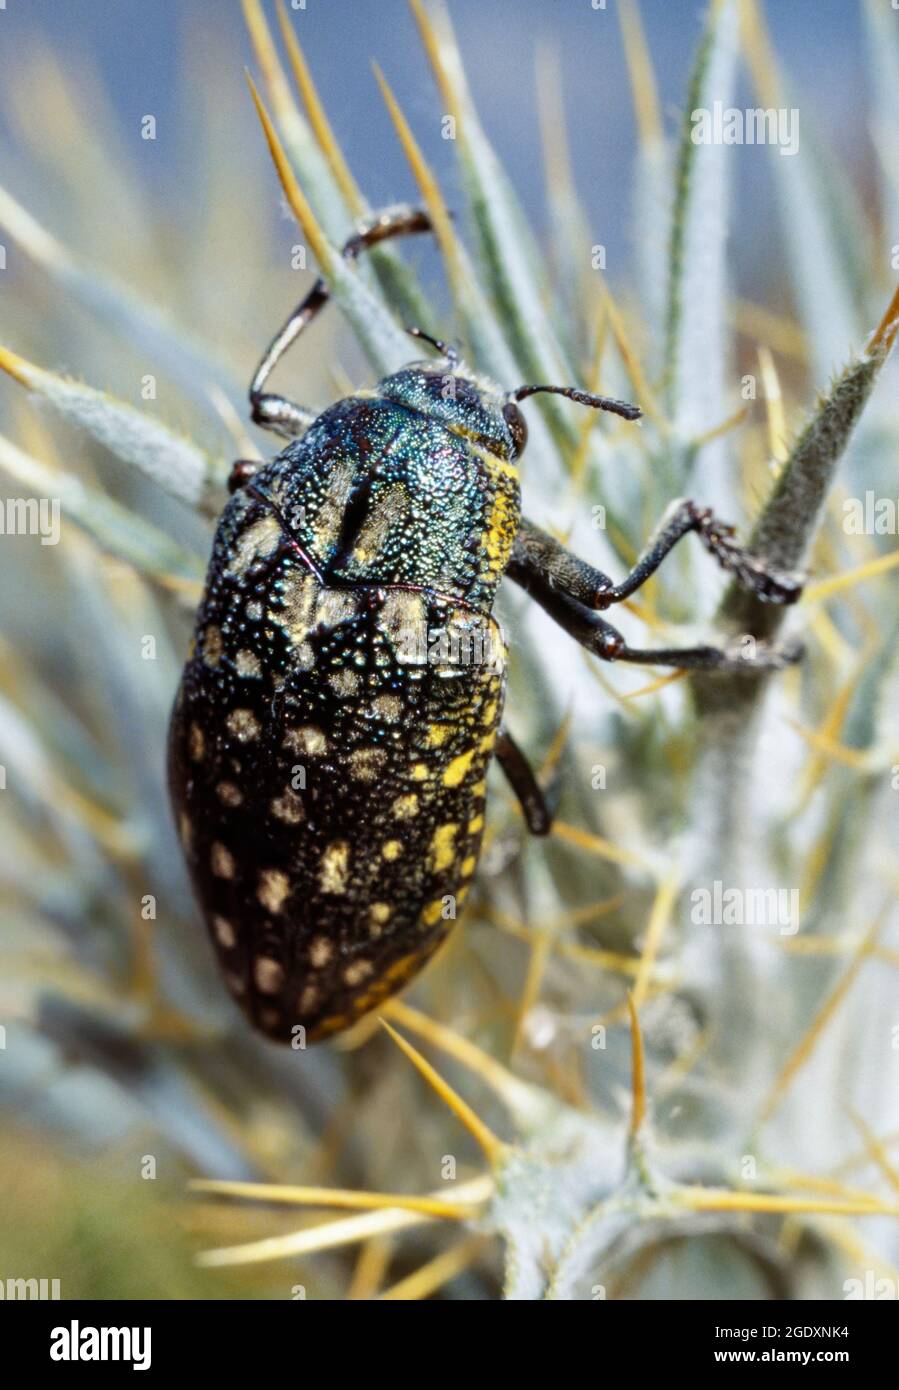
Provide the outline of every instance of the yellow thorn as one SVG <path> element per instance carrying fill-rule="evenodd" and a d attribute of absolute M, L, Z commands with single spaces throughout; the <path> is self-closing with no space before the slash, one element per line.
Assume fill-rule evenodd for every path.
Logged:
<path fill-rule="evenodd" d="M 898 286 L 883 318 L 867 344 L 866 351 L 868 355 L 879 355 L 886 356 L 891 350 L 894 344 L 899 326 L 899 288 Z"/>
<path fill-rule="evenodd" d="M 295 109 L 289 86 L 274 43 L 260 0 L 241 0 L 243 14 L 255 55 L 273 102 L 275 110 L 283 115 L 291 108 Z"/>
<path fill-rule="evenodd" d="M 679 1204 L 696 1211 L 740 1211 L 784 1214 L 797 1213 L 847 1215 L 899 1215 L 899 1205 L 877 1201 L 828 1200 L 816 1198 L 798 1198 L 775 1194 L 695 1188 L 677 1190 L 676 1199 Z"/>
<path fill-rule="evenodd" d="M 812 1174 L 807 1174 L 788 1168 L 779 1167 L 772 1170 L 767 1170 L 769 1180 L 775 1185 L 809 1190 L 852 1201 L 873 1202 L 880 1200 L 876 1195 L 860 1189 L 849 1187 L 831 1178 Z"/>
<path fill-rule="evenodd" d="M 392 1208 L 355 1215 L 279 1236 L 267 1238 L 233 1247 L 214 1249 L 201 1253 L 196 1259 L 204 1267 L 216 1267 L 258 1263 L 328 1250 L 428 1223 L 435 1219 L 425 1214 Z M 484 1176 L 457 1186 L 456 1192 L 460 1199 L 474 1202 L 487 1201 L 493 1190 L 492 1178 Z M 433 1196 L 439 1199 L 442 1194 L 435 1192 Z"/>
<path fill-rule="evenodd" d="M 839 762 L 843 765 L 859 771 L 868 771 L 872 769 L 871 750 L 851 748 L 835 741 L 819 731 L 807 729 L 793 719 L 787 719 L 787 723 L 812 747 L 827 758 Z"/>
<path fill-rule="evenodd" d="M 765 24 L 763 14 L 756 0 L 741 0 L 741 22 L 743 50 L 753 83 L 763 106 L 776 109 L 783 105 L 781 98 L 781 83 L 775 56 Z"/>
<path fill-rule="evenodd" d="M 768 443 L 769 452 L 776 465 L 782 465 L 788 457 L 788 450 L 786 444 L 787 428 L 780 382 L 772 352 L 766 344 L 759 344 L 757 352 L 766 408 Z"/>
<path fill-rule="evenodd" d="M 692 447 L 702 447 L 734 430 L 746 421 L 749 413 L 749 405 L 739 408 L 723 420 L 703 433 L 693 436 L 690 442 Z"/>
<path fill-rule="evenodd" d="M 899 550 L 895 550 L 874 560 L 826 580 L 820 581 L 807 587 L 800 602 L 807 603 L 816 603 L 868 579 L 878 577 L 899 565 Z"/>
<path fill-rule="evenodd" d="M 382 1238 L 376 1238 L 366 1242 L 359 1251 L 349 1286 L 346 1292 L 346 1301 L 367 1301 L 375 1297 L 378 1290 L 382 1285 L 393 1256 L 394 1241 Z"/>
<path fill-rule="evenodd" d="M 569 705 L 549 746 L 540 764 L 539 770 L 541 778 L 546 778 L 550 776 L 557 766 L 566 745 L 572 724 L 573 714 L 573 706 Z"/>
<path fill-rule="evenodd" d="M 535 58 L 535 74 L 539 126 L 549 205 L 576 198 L 562 93 L 562 83 L 557 49 L 539 45 Z"/>
<path fill-rule="evenodd" d="M 515 1053 L 520 1046 L 527 1016 L 536 1004 L 548 963 L 553 951 L 554 943 L 552 931 L 545 928 L 533 928 L 528 935 L 529 955 L 528 964 L 523 985 L 516 1012 L 516 1019 L 512 1049 Z"/>
<path fill-rule="evenodd" d="M 859 942 L 852 961 L 816 1014 L 806 1032 L 789 1057 L 779 1073 L 759 1114 L 759 1124 L 764 1123 L 776 1109 L 794 1077 L 811 1055 L 820 1037 L 854 982 L 865 960 L 869 956 L 888 914 L 884 909 Z"/>
<path fill-rule="evenodd" d="M 750 301 L 737 299 L 732 317 L 738 332 L 745 336 L 767 344 L 782 355 L 790 357 L 805 364 L 808 355 L 805 336 L 801 329 L 791 320 Z"/>
<path fill-rule="evenodd" d="M 372 68 L 404 153 L 411 168 L 426 206 L 432 227 L 452 283 L 457 284 L 462 271 L 458 243 L 445 202 L 436 177 L 427 162 L 396 99 L 379 66 L 375 63 Z"/>
<path fill-rule="evenodd" d="M 645 145 L 660 144 L 663 137 L 663 129 L 660 115 L 658 96 L 652 64 L 643 26 L 636 0 L 629 0 L 629 3 L 619 5 L 618 10 L 635 111 L 641 143 Z"/>
<path fill-rule="evenodd" d="M 672 871 L 659 884 L 651 911 L 639 967 L 633 990 L 633 1003 L 635 1010 L 641 1007 L 646 998 L 663 932 L 669 920 L 679 887 L 679 875 Z"/>
<path fill-rule="evenodd" d="M 623 693 L 622 699 L 631 700 L 651 694 L 669 685 L 682 680 L 689 674 L 687 670 L 677 669 L 638 689 Z"/>
<path fill-rule="evenodd" d="M 446 111 L 456 117 L 457 124 L 461 125 L 458 95 L 454 85 L 449 76 L 450 55 L 445 51 L 445 43 L 420 0 L 409 0 L 411 9 Z M 456 77 L 460 79 L 461 75 L 457 72 Z"/>
<path fill-rule="evenodd" d="M 437 1256 L 406 1277 L 394 1284 L 380 1295 L 382 1301 L 417 1301 L 428 1297 L 474 1264 L 486 1244 L 485 1237 L 477 1235 L 458 1243 L 451 1249 Z"/>
<path fill-rule="evenodd" d="M 41 370 L 7 348 L 0 347 L 0 368 L 25 387 L 30 388 L 34 385 L 34 375 Z"/>
<path fill-rule="evenodd" d="M 632 1055 L 632 1110 L 630 1130 L 631 1136 L 635 1138 L 639 1135 L 645 1119 L 646 1108 L 645 1059 L 642 1035 L 634 995 L 629 991 L 627 995 L 627 1006 L 630 1019 Z"/>
<path fill-rule="evenodd" d="M 382 1018 L 380 1023 L 421 1074 L 467 1129 L 482 1149 L 489 1162 L 496 1165 L 508 1148 L 476 1114 L 472 1109 L 417 1050 Z"/>
<path fill-rule="evenodd" d="M 890 1161 L 883 1143 L 860 1114 L 850 1109 L 850 1117 L 853 1123 L 859 1131 L 872 1160 L 883 1175 L 893 1191 L 899 1193 L 899 1172 Z"/>
<path fill-rule="evenodd" d="M 663 432 L 668 432 L 668 423 L 654 395 L 639 359 L 629 340 L 622 316 L 607 285 L 602 283 L 601 290 L 608 313 L 610 325 L 625 369 L 632 383 L 637 399 L 645 414 Z"/>
<path fill-rule="evenodd" d="M 451 1198 L 439 1199 L 427 1196 L 378 1193 L 313 1186 L 299 1186 L 207 1179 L 194 1179 L 188 1185 L 190 1190 L 207 1195 L 231 1197 L 245 1197 L 253 1200 L 282 1204 L 376 1210 L 394 1209 L 414 1211 L 426 1215 L 457 1220 L 470 1219 L 478 1213 L 480 1207 L 454 1202 Z"/>
<path fill-rule="evenodd" d="M 512 1105 L 524 1084 L 516 1076 L 488 1053 L 450 1028 L 413 1008 L 400 999 L 394 998 L 385 1007 L 384 1011 L 393 1020 L 413 1031 L 479 1077 L 506 1105 Z"/>
<path fill-rule="evenodd" d="M 646 861 L 635 853 L 617 846 L 599 836 L 559 820 L 554 820 L 551 833 L 555 837 L 584 849 L 600 857 L 619 864 L 646 867 Z"/>
<path fill-rule="evenodd" d="M 325 270 L 334 258 L 334 253 L 317 221 L 310 205 L 306 199 L 292 170 L 278 136 L 249 72 L 246 74 L 251 93 L 283 191 L 320 267 Z"/>
<path fill-rule="evenodd" d="M 283 0 L 277 0 L 277 13 L 291 68 L 313 130 L 323 153 L 348 206 L 355 217 L 360 217 L 365 211 L 365 201 L 355 181 L 325 112 L 295 30 L 288 17 Z"/>
<path fill-rule="evenodd" d="M 608 950 L 590 947 L 559 939 L 554 934 L 553 943 L 555 952 L 565 958 L 600 968 L 635 977 L 639 966 L 639 958 Z M 625 894 L 621 893 L 603 903 L 585 907 L 552 919 L 546 924 L 552 932 L 584 922 L 592 922 L 614 910 L 624 901 Z M 510 915 L 492 906 L 486 906 L 483 913 L 486 919 L 498 928 L 519 940 L 530 942 L 535 931 Z"/>

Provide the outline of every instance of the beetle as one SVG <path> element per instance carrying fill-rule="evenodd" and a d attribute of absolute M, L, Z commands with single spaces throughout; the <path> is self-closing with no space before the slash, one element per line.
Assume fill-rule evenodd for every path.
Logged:
<path fill-rule="evenodd" d="M 733 529 L 687 499 L 673 503 L 629 574 L 617 584 L 521 515 L 518 463 L 528 438 L 520 401 L 546 390 L 635 421 L 638 407 L 570 387 L 528 385 L 505 391 L 467 368 L 454 349 L 416 328 L 408 330 L 439 354 L 389 375 L 374 388 L 335 403 L 318 415 L 264 389 L 274 365 L 330 297 L 320 279 L 285 323 L 259 364 L 249 391 L 252 419 L 290 441 L 271 462 L 234 465 L 230 499 L 219 521 L 193 642 L 172 713 L 169 741 L 169 785 L 191 878 L 228 986 L 253 1025 L 273 1040 L 305 1044 L 344 1029 L 415 976 L 443 940 L 470 888 L 484 829 L 486 767 L 495 753 L 535 834 L 547 833 L 551 819 L 535 775 L 502 723 L 506 648 L 491 609 L 504 575 L 522 586 L 575 640 L 602 659 L 724 671 L 782 665 L 796 654 L 760 646 L 751 663 L 713 646 L 648 651 L 631 647 L 601 613 L 636 592 L 681 537 L 695 531 L 717 562 L 764 601 L 792 603 L 802 590 L 799 576 L 776 572 L 736 543 Z M 374 215 L 359 227 L 342 252 L 348 261 L 382 240 L 430 229 L 423 210 L 399 205 Z"/>

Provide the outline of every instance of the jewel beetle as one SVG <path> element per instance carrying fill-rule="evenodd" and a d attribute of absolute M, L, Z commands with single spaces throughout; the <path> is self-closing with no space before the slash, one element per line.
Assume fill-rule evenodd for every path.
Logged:
<path fill-rule="evenodd" d="M 469 889 L 482 842 L 487 764 L 496 754 L 534 833 L 546 833 L 551 823 L 539 784 L 502 722 L 506 649 L 492 606 L 504 575 L 519 584 L 579 643 L 603 659 L 722 671 L 783 664 L 796 652 L 759 646 L 751 661 L 715 647 L 645 650 L 630 647 L 601 611 L 633 594 L 683 535 L 695 531 L 717 561 L 763 600 L 792 603 L 802 590 L 798 575 L 777 573 L 741 547 L 710 510 L 683 499 L 673 503 L 629 574 L 617 584 L 521 515 L 518 463 L 528 438 L 520 401 L 546 390 L 635 421 L 639 408 L 570 387 L 533 385 L 504 390 L 468 369 L 452 348 L 412 328 L 439 356 L 415 362 L 317 415 L 263 389 L 276 362 L 329 298 L 320 279 L 282 327 L 256 370 L 249 392 L 253 420 L 290 441 L 270 463 L 234 465 L 230 499 L 219 521 L 192 644 L 173 709 L 169 738 L 169 784 L 190 876 L 228 987 L 254 1026 L 274 1041 L 316 1040 L 347 1027 L 415 976 L 444 939 Z M 381 240 L 430 229 L 423 210 L 399 205 L 368 218 L 343 248 L 347 261 Z"/>

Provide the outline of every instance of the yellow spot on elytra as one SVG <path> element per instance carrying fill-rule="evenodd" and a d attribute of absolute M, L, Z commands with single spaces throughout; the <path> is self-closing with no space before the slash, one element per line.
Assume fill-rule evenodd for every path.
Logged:
<path fill-rule="evenodd" d="M 479 751 L 483 753 L 487 753 L 491 751 L 496 740 L 497 733 L 497 729 L 493 729 L 481 739 L 479 745 Z"/>
<path fill-rule="evenodd" d="M 260 872 L 257 894 L 259 902 L 271 913 L 276 914 L 280 912 L 290 889 L 290 882 L 286 873 L 278 869 L 265 869 Z"/>
<path fill-rule="evenodd" d="M 276 994 L 280 991 L 284 978 L 284 970 L 280 963 L 272 958 L 260 956 L 256 959 L 254 969 L 254 976 L 257 989 L 264 994 Z"/>
<path fill-rule="evenodd" d="M 262 673 L 260 662 L 254 653 L 247 649 L 240 649 L 237 654 L 235 661 L 236 668 L 238 675 L 244 678 L 251 678 L 260 677 Z"/>
<path fill-rule="evenodd" d="M 427 612 L 424 598 L 422 594 L 400 590 L 392 590 L 387 594 L 381 607 L 380 626 L 387 635 L 394 649 L 397 660 L 402 664 L 417 665 L 427 663 Z"/>
<path fill-rule="evenodd" d="M 190 725 L 188 736 L 188 749 L 191 760 L 199 762 L 203 759 L 205 752 L 205 741 L 202 729 L 196 722 Z"/>
<path fill-rule="evenodd" d="M 327 846 L 322 855 L 319 873 L 319 881 L 322 892 L 341 894 L 346 891 L 348 877 L 350 854 L 350 846 L 346 840 L 336 840 Z"/>
<path fill-rule="evenodd" d="M 217 783 L 216 790 L 217 794 L 222 802 L 229 807 L 235 807 L 240 805 L 243 800 L 243 794 L 235 784 L 225 781 Z"/>
<path fill-rule="evenodd" d="M 441 917 L 443 909 L 443 899 L 436 899 L 429 903 L 422 912 L 422 924 L 429 926 L 434 925 Z"/>
<path fill-rule="evenodd" d="M 471 794 L 476 797 L 485 795 L 486 791 L 486 782 L 482 779 L 471 788 Z"/>
<path fill-rule="evenodd" d="M 371 922 L 370 931 L 371 935 L 376 937 L 380 935 L 382 928 L 390 918 L 392 909 L 388 903 L 377 902 L 371 905 L 369 910 L 370 924 Z"/>
<path fill-rule="evenodd" d="M 248 709 L 240 708 L 231 711 L 226 720 L 226 725 L 230 733 L 240 741 L 245 742 L 252 741 L 258 738 L 260 731 L 260 725 L 255 715 Z"/>
<path fill-rule="evenodd" d="M 283 582 L 280 595 L 284 608 L 270 610 L 269 617 L 282 628 L 291 645 L 296 649 L 308 647 L 306 640 L 312 627 L 316 600 L 319 590 L 315 577 L 304 569 L 292 572 Z M 307 653 L 312 657 L 311 646 Z"/>
<path fill-rule="evenodd" d="M 483 827 L 484 823 L 484 819 L 483 815 L 479 814 L 471 819 L 468 824 L 468 832 L 472 835 L 477 834 Z"/>
<path fill-rule="evenodd" d="M 319 590 L 315 610 L 315 622 L 329 628 L 333 628 L 355 616 L 358 608 L 358 598 L 352 590 L 343 589 Z"/>
<path fill-rule="evenodd" d="M 436 724 L 430 726 L 427 732 L 426 743 L 428 747 L 439 747 L 448 740 L 452 732 L 451 726 L 444 724 Z"/>
<path fill-rule="evenodd" d="M 359 673 L 351 668 L 347 667 L 337 671 L 329 677 L 329 683 L 333 691 L 341 698 L 351 697 L 358 693 L 361 682 L 361 677 Z"/>
<path fill-rule="evenodd" d="M 281 797 L 273 799 L 270 804 L 270 810 L 274 816 L 288 824 L 297 824 L 304 818 L 304 810 L 301 799 L 292 789 L 287 788 Z"/>
<path fill-rule="evenodd" d="M 448 787 L 454 787 L 459 785 L 467 774 L 475 754 L 475 750 L 473 748 L 453 759 L 448 765 L 443 774 L 442 780 L 444 785 Z"/>
<path fill-rule="evenodd" d="M 428 779 L 430 775 L 430 771 L 426 764 L 422 763 L 416 763 L 412 768 L 412 778 L 416 781 L 424 781 Z"/>
<path fill-rule="evenodd" d="M 519 522 L 519 515 L 517 501 L 514 493 L 506 487 L 497 487 L 492 507 L 487 520 L 487 528 L 482 535 L 482 548 L 486 554 L 488 572 L 499 572 L 505 569 Z"/>
<path fill-rule="evenodd" d="M 396 860 L 402 852 L 403 846 L 401 841 L 397 840 L 389 840 L 382 845 L 381 852 L 384 859 L 392 862 Z"/>
<path fill-rule="evenodd" d="M 299 753 L 315 756 L 323 754 L 327 749 L 327 740 L 322 730 L 313 726 L 304 726 L 286 731 L 284 739 L 284 745 Z"/>
<path fill-rule="evenodd" d="M 352 776 L 360 781 L 374 781 L 387 758 L 384 750 L 376 747 L 364 747 L 355 750 L 349 757 L 349 769 Z"/>
<path fill-rule="evenodd" d="M 449 867 L 453 862 L 455 855 L 455 839 L 458 829 L 458 823 L 448 823 L 437 828 L 434 833 L 430 848 L 431 863 L 434 871 L 438 872 Z"/>
<path fill-rule="evenodd" d="M 396 798 L 391 807 L 392 814 L 397 818 L 403 820 L 410 819 L 417 815 L 419 810 L 419 798 L 414 792 Z"/>
<path fill-rule="evenodd" d="M 309 960 L 313 968 L 321 969 L 329 962 L 333 954 L 333 945 L 329 938 L 322 936 L 318 936 L 311 941 L 309 949 Z"/>
<path fill-rule="evenodd" d="M 482 721 L 485 725 L 492 724 L 496 717 L 498 706 L 497 700 L 491 700 L 484 708 L 482 712 Z"/>
<path fill-rule="evenodd" d="M 300 995 L 296 1005 L 301 1015 L 310 1012 L 319 1001 L 320 992 L 317 986 L 310 984 L 305 986 Z"/>
<path fill-rule="evenodd" d="M 459 904 L 463 903 L 469 893 L 470 885 L 464 883 L 458 890 L 456 895 L 457 903 Z"/>
<path fill-rule="evenodd" d="M 362 959 L 350 963 L 343 972 L 343 978 L 345 983 L 350 986 L 356 986 L 373 973 L 373 967 L 370 961 Z"/>
<path fill-rule="evenodd" d="M 221 915 L 215 914 L 212 919 L 212 925 L 216 938 L 221 946 L 226 949 L 232 949 L 236 943 L 236 935 L 231 922 Z"/>
<path fill-rule="evenodd" d="M 272 512 L 267 512 L 263 517 L 249 525 L 236 542 L 225 570 L 226 575 L 241 578 L 256 560 L 271 555 L 280 543 L 282 535 L 280 524 Z"/>
<path fill-rule="evenodd" d="M 474 871 L 477 861 L 475 856 L 468 856 L 462 861 L 460 872 L 463 877 L 469 877 Z"/>
<path fill-rule="evenodd" d="M 207 666 L 214 669 L 218 666 L 221 656 L 223 647 L 221 630 L 217 625 L 209 624 L 202 635 L 202 659 Z"/>
<path fill-rule="evenodd" d="M 382 695 L 372 701 L 372 711 L 376 718 L 383 722 L 392 723 L 398 722 L 402 713 L 402 700 L 397 695 Z"/>
<path fill-rule="evenodd" d="M 235 871 L 235 861 L 229 850 L 219 842 L 213 842 L 211 849 L 211 865 L 212 871 L 215 876 L 227 879 L 233 879 Z"/>

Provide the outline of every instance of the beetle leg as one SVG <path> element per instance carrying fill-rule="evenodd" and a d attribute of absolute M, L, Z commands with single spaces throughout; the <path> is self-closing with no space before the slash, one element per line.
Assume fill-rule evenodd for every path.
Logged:
<path fill-rule="evenodd" d="M 722 569 L 732 573 L 739 583 L 763 602 L 786 604 L 795 603 L 802 594 L 803 580 L 799 574 L 777 570 L 767 564 L 763 557 L 753 555 L 734 540 L 735 528 L 719 520 L 710 508 L 701 506 L 688 499 L 678 499 L 669 506 L 631 571 L 622 582 L 596 595 L 594 606 L 602 609 L 628 598 L 653 574 L 677 542 L 690 532 L 695 532 Z"/>
<path fill-rule="evenodd" d="M 516 534 L 507 574 L 540 601 L 539 590 L 543 587 L 549 590 L 559 590 L 590 608 L 594 608 L 596 595 L 612 588 L 612 580 L 602 572 L 576 556 L 550 534 L 523 518 Z"/>
<path fill-rule="evenodd" d="M 754 556 L 734 541 L 734 528 L 718 520 L 711 510 L 682 498 L 671 504 L 630 572 L 621 583 L 615 585 L 608 576 L 571 554 L 562 544 L 527 520 L 522 521 L 516 540 L 509 572 L 512 578 L 515 563 L 537 566 L 546 573 L 549 582 L 591 608 L 603 610 L 630 597 L 654 573 L 677 542 L 690 531 L 695 531 L 722 568 L 733 573 L 736 579 L 763 601 L 780 604 L 793 603 L 801 596 L 803 582 L 799 575 L 772 569 L 762 558 Z"/>
<path fill-rule="evenodd" d="M 552 816 L 536 777 L 525 755 L 505 728 L 500 728 L 495 745 L 496 757 L 520 805 L 529 831 L 535 835 L 546 835 L 551 828 Z"/>
<path fill-rule="evenodd" d="M 314 412 L 293 403 L 279 395 L 267 393 L 263 389 L 268 378 L 278 361 L 330 298 L 330 290 L 324 278 L 319 278 L 276 335 L 259 363 L 249 388 L 251 416 L 255 423 L 287 438 L 293 438 L 303 433 L 316 417 Z M 408 205 L 398 205 L 372 214 L 361 223 L 342 249 L 343 259 L 353 262 L 362 251 L 390 238 L 430 231 L 431 223 L 425 211 Z"/>
<path fill-rule="evenodd" d="M 558 562 L 548 566 L 536 562 L 537 546 L 531 543 L 536 528 L 531 526 L 525 544 L 517 544 L 506 572 L 571 636 L 587 650 L 603 660 L 726 672 L 746 672 L 781 668 L 798 660 L 802 653 L 801 643 L 789 643 L 776 648 L 754 639 L 749 643 L 740 638 L 731 650 L 708 646 L 651 650 L 631 647 L 620 632 L 585 601 L 591 584 L 607 577 L 577 559 L 549 536 L 544 539 L 551 544 L 542 547 L 545 558 L 561 551 Z"/>

